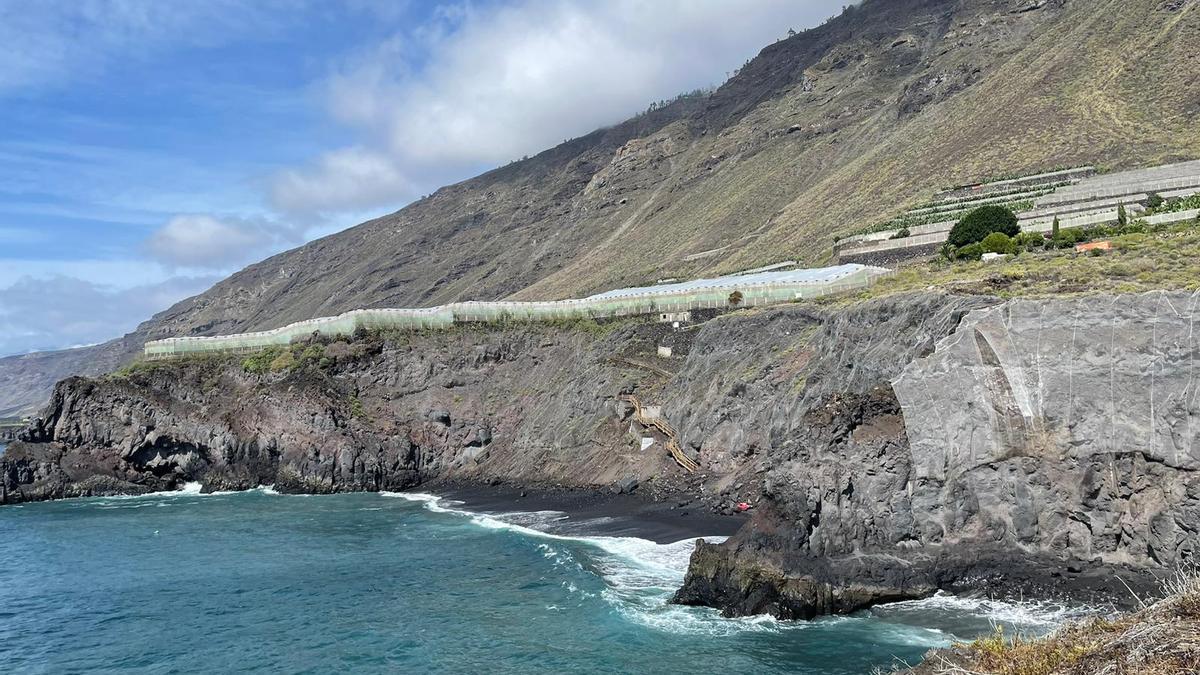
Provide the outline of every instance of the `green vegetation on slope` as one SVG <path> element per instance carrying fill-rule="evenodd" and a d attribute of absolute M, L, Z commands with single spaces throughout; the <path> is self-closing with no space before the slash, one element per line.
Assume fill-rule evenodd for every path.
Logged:
<path fill-rule="evenodd" d="M 938 260 L 902 268 L 854 298 L 877 297 L 899 292 L 938 288 L 954 292 L 995 294 L 1001 297 L 1036 295 L 1093 293 L 1136 293 L 1154 290 L 1200 290 L 1200 220 L 1181 224 L 1111 237 L 1113 250 L 1097 253 L 1078 253 L 1071 249 L 1034 249 L 1003 261 L 989 262 L 953 262 Z M 1138 227 L 1136 220 L 1129 227 Z"/>

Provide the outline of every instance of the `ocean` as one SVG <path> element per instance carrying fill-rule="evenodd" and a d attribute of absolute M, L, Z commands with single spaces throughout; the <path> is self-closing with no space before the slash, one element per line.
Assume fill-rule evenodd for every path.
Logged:
<path fill-rule="evenodd" d="M 279 495 L 269 489 L 202 495 L 191 485 L 185 492 L 134 497 L 94 498 L 0 507 L 0 665 L 9 673 L 109 672 L 160 673 L 176 672 L 649 673 L 866 673 L 876 666 L 917 663 L 928 649 L 991 631 L 996 621 L 1029 633 L 1042 633 L 1076 611 L 1052 605 L 998 603 L 943 596 L 881 607 L 852 616 L 791 623 L 765 618 L 727 619 L 708 609 L 676 607 L 666 602 L 682 580 L 693 543 L 658 544 L 637 538 L 586 536 L 587 525 L 554 512 L 475 514 L 438 497 L 417 494 Z"/>

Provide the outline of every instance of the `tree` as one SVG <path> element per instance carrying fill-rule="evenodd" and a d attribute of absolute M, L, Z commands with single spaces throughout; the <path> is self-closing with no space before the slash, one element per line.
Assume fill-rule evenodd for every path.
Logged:
<path fill-rule="evenodd" d="M 951 230 L 948 237 L 950 243 L 960 248 L 971 244 L 980 242 L 988 235 L 994 232 L 1000 232 L 1010 237 L 1014 236 L 1020 232 L 1017 218 L 1014 212 L 1007 207 L 998 205 L 986 205 L 968 212 Z"/>
<path fill-rule="evenodd" d="M 1056 215 L 1053 220 L 1051 234 L 1051 238 L 1054 239 L 1058 238 L 1060 231 L 1060 221 L 1058 216 Z"/>
<path fill-rule="evenodd" d="M 1119 225 L 1123 226 L 1127 224 L 1128 222 L 1127 212 L 1123 203 L 1118 205 L 1117 214 L 1117 221 Z"/>
<path fill-rule="evenodd" d="M 729 296 L 728 301 L 729 305 L 736 307 L 742 303 L 743 299 L 743 295 L 740 291 L 734 290 Z"/>

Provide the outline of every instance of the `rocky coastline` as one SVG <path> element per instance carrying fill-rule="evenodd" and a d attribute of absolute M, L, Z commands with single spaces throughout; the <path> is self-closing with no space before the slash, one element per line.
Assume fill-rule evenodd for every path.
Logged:
<path fill-rule="evenodd" d="M 739 501 L 753 506 L 734 536 L 720 545 L 698 544 L 676 602 L 717 607 L 730 616 L 766 613 L 789 619 L 844 612 L 943 590 L 1011 597 L 1069 596 L 1090 602 L 1122 600 L 1195 550 L 1200 519 L 1200 475 L 1189 424 L 1196 404 L 1186 394 L 1196 345 L 1189 333 L 1192 299 L 1179 294 L 1018 301 L 927 292 L 854 302 L 796 305 L 702 317 L 680 329 L 649 321 L 483 327 L 417 334 L 362 334 L 352 341 L 305 345 L 272 368 L 248 368 L 243 357 L 219 356 L 152 363 L 101 378 L 61 381 L 46 409 L 0 459 L 2 502 L 164 490 L 197 480 L 209 491 L 272 485 L 280 492 L 318 493 L 443 488 L 620 494 L 674 517 L 683 512 L 729 519 Z M 689 475 L 671 460 L 660 434 L 635 423 L 626 395 L 660 409 L 701 471 Z"/>

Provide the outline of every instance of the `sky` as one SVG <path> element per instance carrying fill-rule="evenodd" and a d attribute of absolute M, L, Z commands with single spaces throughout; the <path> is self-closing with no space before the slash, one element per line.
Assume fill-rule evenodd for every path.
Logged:
<path fill-rule="evenodd" d="M 840 11 L 845 0 L 340 0 L 0 0 L 0 356 L 92 344 L 124 334 L 155 313 L 255 261 L 394 210 L 438 188 L 626 118 L 658 100 L 719 83 L 764 46 Z"/>

